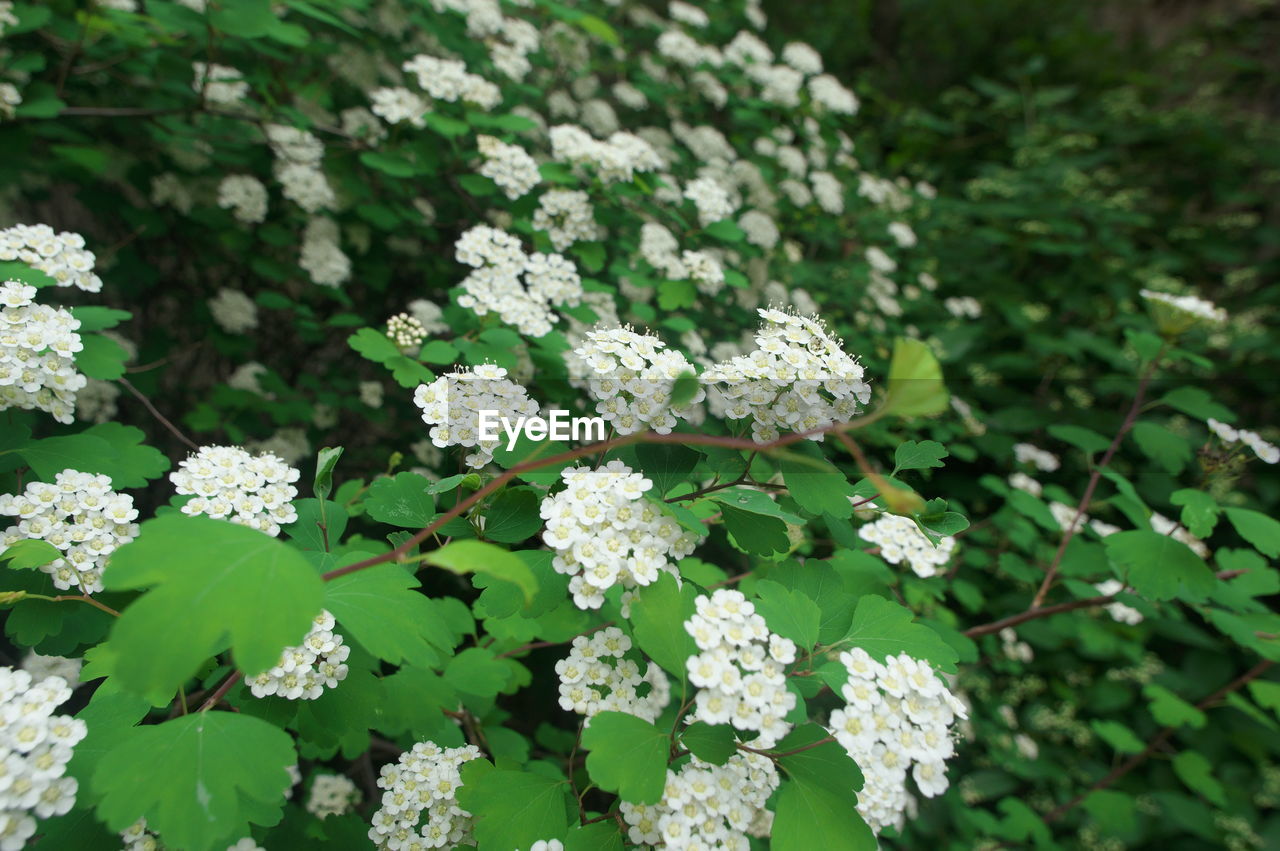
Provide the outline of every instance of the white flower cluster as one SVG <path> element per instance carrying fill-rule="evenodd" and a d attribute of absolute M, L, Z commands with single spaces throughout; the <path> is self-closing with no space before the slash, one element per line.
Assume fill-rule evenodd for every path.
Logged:
<path fill-rule="evenodd" d="M 573 165 L 593 167 L 603 183 L 630 182 L 636 173 L 658 171 L 662 166 L 662 158 L 648 141 L 628 132 L 615 132 L 604 141 L 598 140 L 582 128 L 571 125 L 557 125 L 549 131 L 553 159 Z"/>
<path fill-rule="evenodd" d="M 103 281 L 93 271 L 96 256 L 86 249 L 83 236 L 68 232 L 57 233 L 46 225 L 16 225 L 0 231 L 0 262 L 20 261 L 52 277 L 60 287 L 74 286 L 88 292 L 100 292 Z"/>
<path fill-rule="evenodd" d="M 1060 466 L 1059 458 L 1053 454 L 1028 443 L 1019 443 L 1014 446 L 1015 461 L 1020 464 L 1030 464 L 1039 470 L 1046 472 L 1056 471 Z"/>
<path fill-rule="evenodd" d="M 845 87 L 834 77 L 830 75 L 824 74 L 811 78 L 808 82 L 808 92 L 815 105 L 833 113 L 848 115 L 856 114 L 859 108 L 859 102 L 854 93 Z"/>
<path fill-rule="evenodd" d="M 485 161 L 479 170 L 480 174 L 493 180 L 510 200 L 515 200 L 526 194 L 542 180 L 536 161 L 520 146 L 505 143 L 495 137 L 482 134 L 477 137 L 477 147 Z"/>
<path fill-rule="evenodd" d="M 604 601 L 604 592 L 616 584 L 628 589 L 653 583 L 663 571 L 676 575 L 675 561 L 692 553 L 698 539 L 643 495 L 652 488 L 653 482 L 615 458 L 597 471 L 586 467 L 571 467 L 560 472 L 567 488 L 542 500 L 539 515 L 547 522 L 542 539 L 556 552 L 552 565 L 557 572 L 570 576 L 569 589 L 578 608 L 599 609 Z"/>
<path fill-rule="evenodd" d="M 149 829 L 145 818 L 141 818 L 119 835 L 123 845 L 122 851 L 161 851 L 164 847 L 161 843 L 158 836 Z M 266 851 L 250 837 L 245 837 L 229 846 L 225 851 Z M 185 5 L 190 5 L 191 0 L 178 0 Z"/>
<path fill-rule="evenodd" d="M 289 126 L 272 124 L 264 127 L 268 142 L 276 158 L 274 169 L 276 177 L 282 184 L 284 196 L 309 213 L 334 207 L 337 197 L 320 167 L 324 151 L 323 143 L 310 132 Z"/>
<path fill-rule="evenodd" d="M 34 681 L 38 682 L 48 677 L 55 676 L 62 678 L 70 688 L 74 688 L 80 684 L 80 675 L 83 665 L 83 659 L 50 655 L 43 655 L 34 651 L 28 651 L 22 662 L 22 669 L 30 674 Z"/>
<path fill-rule="evenodd" d="M 560 680 L 559 691 L 561 708 L 590 718 L 599 712 L 616 711 L 631 714 L 648 721 L 655 721 L 671 700 L 668 676 L 657 666 L 651 663 L 642 677 L 638 663 L 623 657 L 632 647 L 631 639 L 616 627 L 608 627 L 589 636 L 579 636 L 574 639 L 568 656 L 556 663 L 555 670 Z M 647 685 L 647 694 L 639 693 Z"/>
<path fill-rule="evenodd" d="M 1176 296 L 1172 294 L 1146 289 L 1142 289 L 1139 294 L 1145 299 L 1156 304 L 1168 307 L 1197 319 L 1202 319 L 1213 322 L 1224 322 L 1228 318 L 1225 309 L 1217 307 L 1211 302 L 1193 295 Z"/>
<path fill-rule="evenodd" d="M 556 188 L 547 191 L 540 197 L 538 209 L 534 211 L 532 222 L 534 228 L 547 234 L 557 251 L 564 251 L 576 242 L 595 240 L 601 237 L 601 230 L 594 220 L 594 211 L 587 192 Z"/>
<path fill-rule="evenodd" d="M 414 402 L 423 411 L 422 420 L 432 427 L 428 433 L 435 447 L 459 446 L 474 450 L 466 456 L 466 463 L 473 468 L 483 467 L 492 461 L 492 451 L 501 444 L 501 433 L 492 439 L 483 439 L 480 434 L 480 411 L 494 411 L 513 422 L 519 418 L 538 415 L 538 404 L 530 399 L 524 387 L 508 379 L 506 369 L 490 364 L 482 364 L 469 371 L 448 373 L 429 384 L 420 385 L 415 391 Z"/>
<path fill-rule="evenodd" d="M 336 287 L 350 279 L 351 261 L 342 250 L 339 243 L 339 228 L 333 220 L 321 215 L 310 220 L 305 228 L 299 262 L 300 267 L 307 272 L 314 283 L 321 286 Z"/>
<path fill-rule="evenodd" d="M 1128 625 L 1135 625 L 1144 621 L 1144 616 L 1137 609 L 1117 601 L 1105 604 L 1104 608 L 1114 621 Z M 1126 589 L 1124 583 L 1116 579 L 1110 579 L 1094 585 L 1099 594 L 1109 596 L 1115 595 Z"/>
<path fill-rule="evenodd" d="M 14 7 L 14 0 L 0 0 L 0 36 L 3 36 L 5 28 L 18 25 L 19 20 L 13 11 Z"/>
<path fill-rule="evenodd" d="M 84 348 L 77 330 L 81 324 L 70 311 L 34 303 L 37 288 L 10 280 L 0 286 L 0 410 L 14 408 L 45 411 L 62 423 L 73 423 L 77 392 L 85 387 L 88 379 L 76 370 L 74 355 Z"/>
<path fill-rule="evenodd" d="M 1229 445 L 1241 442 L 1248 446 L 1260 460 L 1268 464 L 1275 464 L 1280 462 L 1280 448 L 1264 439 L 1256 432 L 1243 429 L 1238 429 L 1210 417 L 1207 422 L 1210 429 L 1224 444 Z"/>
<path fill-rule="evenodd" d="M 550 332 L 555 321 L 552 305 L 577 305 L 582 297 L 581 279 L 573 263 L 559 254 L 525 254 L 518 238 L 500 229 L 479 225 L 463 233 L 455 245 L 457 261 L 476 268 L 461 282 L 465 293 L 457 298 L 457 303 L 482 316 L 494 311 L 507 324 L 529 336 L 540 337 Z"/>
<path fill-rule="evenodd" d="M 314 700 L 323 695 L 325 688 L 334 688 L 347 677 L 348 667 L 345 663 L 350 653 L 350 646 L 345 644 L 342 635 L 334 632 L 335 617 L 327 611 L 323 611 L 313 619 L 313 623 L 300 645 L 284 648 L 276 665 L 246 680 L 254 697 L 276 696 L 289 700 Z"/>
<path fill-rule="evenodd" d="M 950 729 L 956 720 L 968 717 L 963 703 L 947 689 L 928 663 L 903 654 L 888 657 L 883 665 L 859 647 L 839 655 L 849 677 L 841 692 L 847 706 L 832 712 L 829 723 L 833 735 L 857 763 L 866 781 L 859 795 L 859 812 L 876 833 L 891 824 L 901 829 L 910 798 L 905 786 L 909 768 L 920 792 L 927 797 L 939 796 L 948 788 L 945 761 L 955 753 Z"/>
<path fill-rule="evenodd" d="M 19 522 L 4 531 L 2 541 L 5 549 L 24 539 L 42 539 L 62 552 L 62 557 L 39 569 L 51 576 L 55 587 L 62 591 L 77 588 L 83 593 L 90 594 L 102 590 L 101 573 L 109 554 L 138 535 L 139 527 L 135 521 L 138 515 L 131 496 L 112 491 L 110 478 L 67 469 L 57 474 L 53 483 L 30 482 L 21 495 L 8 494 L 0 495 L 0 515 L 19 518 Z"/>
<path fill-rule="evenodd" d="M 715 397 L 724 403 L 724 416 L 733 419 L 752 418 L 752 437 L 760 444 L 776 438 L 782 429 L 804 433 L 852 419 L 870 398 L 870 386 L 863 380 L 864 370 L 857 360 L 843 351 L 840 339 L 832 337 L 819 319 L 791 314 L 780 309 L 759 309 L 764 322 L 755 336 L 757 350 L 711 366 L 703 375 L 704 381 L 714 382 Z M 815 433 L 810 439 L 821 441 L 824 435 Z"/>
<path fill-rule="evenodd" d="M 1043 489 L 1041 483 L 1032 477 L 1020 471 L 1011 474 L 1008 478 L 1007 482 L 1009 486 L 1015 489 L 1023 491 L 1037 497 L 1041 496 Z"/>
<path fill-rule="evenodd" d="M 700 386 L 694 396 L 677 408 L 671 406 L 671 394 L 675 381 L 681 374 L 694 372 L 694 368 L 680 351 L 666 349 L 665 344 L 657 337 L 639 334 L 627 327 L 588 332 L 584 343 L 573 351 L 589 372 L 588 388 L 592 397 L 597 400 L 596 411 L 622 436 L 649 429 L 665 435 L 677 424 L 677 416 L 683 416 L 706 396 Z"/>
<path fill-rule="evenodd" d="M 150 201 L 157 206 L 170 206 L 184 215 L 190 213 L 195 201 L 188 184 L 179 176 L 171 172 L 165 172 L 152 177 L 150 182 L 151 188 Z"/>
<path fill-rule="evenodd" d="M 758 826 L 768 799 L 781 782 L 776 766 L 767 756 L 740 752 L 732 755 L 722 767 L 693 758 L 678 771 L 669 771 L 662 801 L 651 806 L 621 801 L 619 809 L 628 826 L 628 838 L 634 844 L 647 847 L 658 846 L 669 849 L 728 849 L 746 851 L 750 846 L 748 835 L 761 836 Z"/>
<path fill-rule="evenodd" d="M 53 715 L 54 710 L 72 696 L 72 691 L 61 677 L 52 676 L 35 683 L 29 672 L 0 667 L 0 849 L 7 851 L 22 849 L 37 829 L 35 817 L 43 819 L 66 814 L 75 802 L 78 785 L 76 778 L 66 775 L 66 767 L 73 755 L 73 748 L 84 739 L 87 729 L 85 722 L 67 715 Z"/>
<path fill-rule="evenodd" d="M 729 194 L 717 180 L 706 176 L 689 182 L 684 189 L 683 197 L 694 202 L 700 223 L 703 227 L 732 216 L 736 208 Z"/>
<path fill-rule="evenodd" d="M 387 323 L 387 335 L 400 350 L 409 353 L 416 353 L 428 336 L 427 332 L 422 323 L 415 317 L 403 312 L 391 317 Z"/>
<path fill-rule="evenodd" d="M 739 730 L 760 732 L 753 744 L 757 747 L 769 747 L 783 737 L 792 727 L 784 718 L 796 705 L 797 696 L 786 688 L 785 666 L 796 660 L 795 642 L 771 632 L 763 618 L 741 592 L 731 589 L 717 589 L 710 598 L 702 594 L 696 598 L 696 612 L 683 626 L 693 638 L 700 652 L 686 661 L 690 684 L 698 687 L 693 718 L 713 725 L 730 723 Z"/>
<path fill-rule="evenodd" d="M 16 113 L 16 108 L 22 104 L 23 100 L 20 90 L 13 83 L 5 82 L 0 82 L 0 118 L 12 118 Z"/>
<path fill-rule="evenodd" d="M 483 756 L 475 746 L 444 749 L 429 741 L 415 744 L 411 750 L 401 754 L 397 763 L 383 765 L 377 785 L 384 790 L 380 809 L 373 814 L 369 838 L 377 847 L 396 851 L 426 848 L 448 848 L 472 843 L 472 819 L 470 813 L 458 807 L 456 792 L 462 785 L 459 768 L 465 763 Z"/>
<path fill-rule="evenodd" d="M 425 55 L 418 55 L 401 65 L 404 71 L 415 75 L 420 87 L 433 98 L 450 102 L 462 100 L 473 104 L 489 111 L 501 103 L 502 95 L 498 87 L 479 76 L 467 72 L 465 63 L 458 60 L 441 59 Z"/>
<path fill-rule="evenodd" d="M 1078 534 L 1090 520 L 1089 516 L 1081 511 L 1077 517 L 1077 506 L 1068 505 L 1055 500 L 1050 502 L 1048 507 L 1053 518 L 1064 532 L 1070 529 L 1072 534 Z"/>
<path fill-rule="evenodd" d="M 213 319 L 225 331 L 232 334 L 243 334 L 258 327 L 258 317 L 256 304 L 244 292 L 222 287 L 214 298 L 209 299 L 208 304 Z"/>
<path fill-rule="evenodd" d="M 360 798 L 360 793 L 355 783 L 349 778 L 343 775 L 330 773 L 318 773 L 313 777 L 306 805 L 307 811 L 321 819 L 331 816 L 339 816 L 351 811 Z"/>
<path fill-rule="evenodd" d="M 219 185 L 217 202 L 219 207 L 231 210 L 235 219 L 243 223 L 250 224 L 260 223 L 265 219 L 268 208 L 268 192 L 265 186 L 253 176 L 245 175 L 229 175 L 222 180 Z"/>
<path fill-rule="evenodd" d="M 255 457 L 243 448 L 226 446 L 204 446 L 182 462 L 169 477 L 178 494 L 195 496 L 181 507 L 182 512 L 190 516 L 203 515 L 217 519 L 226 519 L 277 537 L 281 526 L 296 522 L 297 514 L 292 502 L 298 490 L 291 484 L 299 479 L 300 472 L 275 455 L 265 452 Z"/>
<path fill-rule="evenodd" d="M 416 299 L 408 304 L 409 313 L 420 323 L 427 334 L 438 334 L 449 330 L 449 326 L 442 320 L 443 311 L 440 306 L 426 299 Z"/>
<path fill-rule="evenodd" d="M 955 548 L 955 538 L 950 536 L 941 537 L 937 546 L 930 541 L 911 518 L 884 512 L 877 520 L 860 527 L 859 536 L 863 539 L 878 545 L 880 549 L 880 557 L 892 564 L 907 563 L 918 576 L 925 578 L 937 576 L 950 559 Z"/>
<path fill-rule="evenodd" d="M 192 64 L 194 76 L 193 90 L 209 103 L 220 105 L 233 105 L 243 100 L 249 92 L 249 85 L 237 69 L 217 64 L 209 64 L 197 61 Z"/>
<path fill-rule="evenodd" d="M 762 248 L 767 251 L 772 250 L 777 244 L 780 238 L 780 232 L 773 218 L 767 214 L 758 210 L 748 210 L 742 214 L 738 221 L 738 225 L 745 232 L 747 241 Z"/>
<path fill-rule="evenodd" d="M 392 125 L 407 122 L 418 129 L 426 126 L 425 116 L 430 109 L 430 104 L 418 94 L 403 87 L 384 87 L 370 91 L 371 113 Z"/>

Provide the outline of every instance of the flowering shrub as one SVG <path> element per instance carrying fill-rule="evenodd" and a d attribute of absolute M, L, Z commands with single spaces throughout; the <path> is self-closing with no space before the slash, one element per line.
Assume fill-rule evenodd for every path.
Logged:
<path fill-rule="evenodd" d="M 756 0 L 714 4 L 522 0 L 109 0 L 0 5 L 0 204 L 0 513 L 11 520 L 0 544 L 5 636 L 25 670 L 0 669 L 0 848 L 354 849 L 850 848 L 1154 843 L 1174 837 L 1237 844 L 1276 835 L 1279 621 L 1265 599 L 1278 591 L 1273 429 L 1242 394 L 1217 384 L 1214 357 L 1250 324 L 1166 275 L 1120 275 L 1105 290 L 990 294 L 969 281 L 1001 260 L 975 219 L 998 215 L 999 178 L 976 179 L 956 198 L 917 178 L 930 164 L 886 165 L 851 82 L 826 72 L 822 54 L 773 30 Z M 558 414 L 600 423 L 564 438 L 549 431 Z M 1027 390 L 1020 365 L 1044 352 L 1053 363 Z M 973 232 L 988 240 L 971 268 L 946 261 L 972 250 Z M 1114 203 L 1081 212 L 1110 227 Z M 1026 252 L 1062 250 L 1049 235 Z"/>

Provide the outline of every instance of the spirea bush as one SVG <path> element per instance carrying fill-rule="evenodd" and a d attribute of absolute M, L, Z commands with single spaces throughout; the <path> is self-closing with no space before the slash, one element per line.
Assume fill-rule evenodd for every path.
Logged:
<path fill-rule="evenodd" d="M 759 3 L 506 0 L 120 0 L 0 3 L 0 515 L 6 666 L 0 673 L 0 848 L 343 849 L 820 849 L 1032 847 L 1257 847 L 1280 838 L 1279 620 L 1274 427 L 1239 416 L 1250 400 L 1222 377 L 1258 328 L 1248 304 L 1215 304 L 1172 275 L 1110 276 L 1108 285 L 1039 290 L 1033 267 L 1012 291 L 985 292 L 981 276 L 941 258 L 1004 251 L 992 225 L 970 226 L 1025 186 L 975 185 L 957 199 L 916 178 L 932 166 L 880 157 L 889 140 L 859 110 L 877 92 L 826 72 L 820 52 L 771 29 Z M 1125 209 L 1083 191 L 1089 222 L 1127 221 Z"/>

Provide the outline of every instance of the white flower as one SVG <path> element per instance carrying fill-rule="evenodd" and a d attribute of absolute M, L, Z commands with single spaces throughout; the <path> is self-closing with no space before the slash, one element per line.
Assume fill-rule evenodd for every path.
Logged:
<path fill-rule="evenodd" d="M 319 773 L 313 776 L 306 806 L 306 810 L 322 820 L 330 815 L 339 816 L 351 811 L 361 796 L 356 784 L 349 778 L 343 775 L 328 773 Z"/>
<path fill-rule="evenodd" d="M 190 516 L 204 515 L 217 519 L 224 519 L 276 536 L 281 526 L 295 522 L 298 517 L 293 502 L 298 490 L 291 484 L 299 479 L 300 472 L 275 455 L 265 452 L 255 457 L 240 447 L 205 446 L 183 461 L 169 477 L 178 494 L 194 496 L 181 507 L 182 512 Z"/>
<path fill-rule="evenodd" d="M 695 203 L 700 223 L 703 227 L 731 216 L 736 208 L 727 191 L 713 178 L 699 178 L 686 185 L 683 196 Z"/>
<path fill-rule="evenodd" d="M 574 350 L 569 368 L 588 377 L 587 387 L 596 404 L 596 410 L 621 436 L 648 429 L 664 434 L 669 433 L 677 423 L 677 417 L 686 415 L 705 395 L 700 387 L 690 399 L 677 408 L 672 407 L 672 392 L 675 380 L 683 374 L 694 372 L 694 368 L 680 352 L 669 350 L 658 337 L 639 334 L 627 327 L 587 332 L 585 342 Z"/>
<path fill-rule="evenodd" d="M 1144 621 L 1144 616 L 1136 609 L 1123 603 L 1116 601 L 1105 605 L 1105 610 L 1117 622 L 1129 625 L 1135 625 Z M 1100 595 L 1109 596 L 1116 595 L 1125 590 L 1125 586 L 1120 580 L 1111 579 L 1094 585 Z"/>
<path fill-rule="evenodd" d="M 476 268 L 461 282 L 465 293 L 457 298 L 458 304 L 483 316 L 494 311 L 505 322 L 528 336 L 540 337 L 550 332 L 556 319 L 552 305 L 577 305 L 582 297 L 581 280 L 573 263 L 559 254 L 525 254 L 518 239 L 503 230 L 481 225 L 472 228 L 462 234 L 455 245 L 456 260 Z"/>
<path fill-rule="evenodd" d="M 562 709 L 584 715 L 588 719 L 601 711 L 616 711 L 630 714 L 654 722 L 670 701 L 669 679 L 657 665 L 649 663 L 642 677 L 638 663 L 624 656 L 632 647 L 629 637 L 616 627 L 608 627 L 589 636 L 579 636 L 574 639 L 568 656 L 556 663 L 555 670 L 560 679 L 560 705 Z"/>
<path fill-rule="evenodd" d="M 528 397 L 525 388 L 507 379 L 507 370 L 487 363 L 468 371 L 448 373 L 430 384 L 420 385 L 415 391 L 414 402 L 422 411 L 422 420 L 432 427 L 428 433 L 435 447 L 459 446 L 474 450 L 466 456 L 466 463 L 473 468 L 483 467 L 492 461 L 492 451 L 502 443 L 503 436 L 500 429 L 494 439 L 484 438 L 480 432 L 480 411 L 493 411 L 514 423 L 519 418 L 538 414 L 538 404 Z"/>
<path fill-rule="evenodd" d="M 93 271 L 96 256 L 86 249 L 83 236 L 69 232 L 57 233 L 46 225 L 16 225 L 0 231 L 0 262 L 20 261 L 52 277 L 59 287 L 73 286 L 88 292 L 100 292 L 103 282 Z"/>
<path fill-rule="evenodd" d="M 326 688 L 335 688 L 349 674 L 346 663 L 351 646 L 344 644 L 343 636 L 333 631 L 335 624 L 333 614 L 323 610 L 314 620 L 310 629 L 299 645 L 284 648 L 276 664 L 255 676 L 245 678 L 253 696 L 259 698 L 274 696 L 290 700 L 314 700 L 323 695 Z"/>
<path fill-rule="evenodd" d="M 256 304 L 243 292 L 222 287 L 215 297 L 207 301 L 211 314 L 217 324 L 230 334 L 243 334 L 258 327 L 258 318 Z"/>
<path fill-rule="evenodd" d="M 0 287 L 0 410 L 14 408 L 45 411 L 62 423 L 73 423 L 77 392 L 86 387 L 87 379 L 76 370 L 75 354 L 84 348 L 77 330 L 81 325 L 70 311 L 33 303 L 37 288 L 9 280 Z"/>
<path fill-rule="evenodd" d="M 549 130 L 553 159 L 576 166 L 593 168 L 604 183 L 630 182 L 636 173 L 655 171 L 662 167 L 662 160 L 652 145 L 636 135 L 625 132 L 615 132 L 604 141 L 598 140 L 582 128 L 571 125 L 558 125 Z"/>
<path fill-rule="evenodd" d="M 1060 468 L 1060 462 L 1057 456 L 1040 449 L 1029 443 L 1019 443 L 1014 446 L 1015 461 L 1020 464 L 1030 464 L 1043 472 L 1053 472 Z"/>
<path fill-rule="evenodd" d="M 321 286 L 336 287 L 350 279 L 351 267 L 350 260 L 339 245 L 340 230 L 334 221 L 325 217 L 315 217 L 310 220 L 305 230 L 300 255 L 299 264 L 309 275 L 314 283 Z"/>
<path fill-rule="evenodd" d="M 918 576 L 926 578 L 938 575 L 950 559 L 955 547 L 955 539 L 950 536 L 941 537 L 936 546 L 929 540 L 912 519 L 898 515 L 885 513 L 873 522 L 859 528 L 859 537 L 880 546 L 880 557 L 892 564 L 906 562 Z"/>
<path fill-rule="evenodd" d="M 268 206 L 268 193 L 266 187 L 257 179 L 248 175 L 229 175 L 220 182 L 217 202 L 219 207 L 232 210 L 233 216 L 240 222 L 251 224 L 262 222 L 266 217 Z"/>
<path fill-rule="evenodd" d="M 210 103 L 218 105 L 234 105 L 243 100 L 249 92 L 249 84 L 243 80 L 243 75 L 237 69 L 217 64 L 209 64 L 197 61 L 192 64 L 194 77 L 193 90 Z"/>
<path fill-rule="evenodd" d="M 471 814 L 457 805 L 457 791 L 462 785 L 459 769 L 466 762 L 482 757 L 480 750 L 473 746 L 445 749 L 429 741 L 416 743 L 412 749 L 401 754 L 397 762 L 381 767 L 378 787 L 384 790 L 380 809 L 374 813 L 368 836 L 377 848 L 393 851 L 412 848 L 448 848 L 474 844 Z"/>
<path fill-rule="evenodd" d="M 1176 311 L 1198 319 L 1202 319 L 1213 322 L 1224 322 L 1228 318 L 1225 309 L 1217 307 L 1211 302 L 1193 295 L 1177 296 L 1172 294 L 1144 289 L 1139 292 L 1144 299 L 1157 305 L 1166 306 Z"/>
<path fill-rule="evenodd" d="M 595 240 L 600 237 L 601 231 L 594 218 L 594 211 L 587 192 L 556 188 L 547 191 L 540 197 L 538 209 L 534 211 L 532 222 L 534 229 L 547 233 L 557 251 L 563 252 L 576 242 Z"/>
<path fill-rule="evenodd" d="M 371 104 L 370 111 L 376 116 L 393 125 L 406 122 L 415 127 L 422 128 L 426 126 L 424 117 L 431 109 L 430 103 L 417 94 L 404 87 L 382 87 L 369 92 Z"/>
<path fill-rule="evenodd" d="M 477 146 L 485 161 L 479 170 L 480 174 L 493 180 L 510 200 L 515 200 L 526 194 L 542 180 L 537 164 L 527 151 L 516 145 L 507 144 L 494 137 L 480 134 L 477 138 Z"/>
<path fill-rule="evenodd" d="M 74 754 L 74 747 L 85 738 L 87 731 L 85 722 L 67 715 L 54 715 L 54 710 L 71 696 L 72 691 L 61 677 L 49 676 L 36 681 L 28 671 L 0 668 L 0 771 L 0 848 L 16 850 L 25 847 L 26 841 L 37 829 L 36 818 L 47 819 L 67 813 L 75 803 L 78 781 L 66 773 L 66 766 Z"/>

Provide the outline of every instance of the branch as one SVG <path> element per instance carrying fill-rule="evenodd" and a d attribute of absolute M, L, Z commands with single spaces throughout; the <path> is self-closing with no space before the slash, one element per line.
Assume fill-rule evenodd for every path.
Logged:
<path fill-rule="evenodd" d="M 962 632 L 966 636 L 972 638 L 998 632 L 1006 628 L 1012 627 L 1031 620 L 1077 609 L 1103 605 L 1114 600 L 1117 595 L 1104 595 L 1080 599 L 1052 606 L 1032 609 L 992 622 L 972 627 Z"/>
<path fill-rule="evenodd" d="M 203 712 L 211 709 L 216 706 L 238 681 L 242 678 L 243 674 L 238 671 L 234 671 L 226 677 L 226 678 L 200 707 L 199 711 Z"/>
<path fill-rule="evenodd" d="M 1108 466 L 1124 438 L 1134 425 L 1138 416 L 1149 384 L 1165 349 L 1162 348 L 1147 366 L 1142 375 L 1133 401 L 1119 429 L 1099 463 L 1092 472 L 1084 494 L 1070 522 L 1064 530 L 1058 549 L 1040 586 L 1031 603 L 1031 608 L 1035 609 L 1041 606 L 1055 579 L 1067 546 L 1074 535 L 1078 522 L 1088 509 L 1103 470 Z"/>
<path fill-rule="evenodd" d="M 831 742 L 836 742 L 835 738 L 830 735 L 812 743 L 782 752 L 771 751 L 753 748 L 742 744 L 737 744 L 738 749 L 765 756 L 776 761 L 780 759 L 813 749 Z"/>
<path fill-rule="evenodd" d="M 1093 792 L 1109 786 L 1136 768 L 1163 746 L 1172 736 L 1177 728 L 1170 726 L 1162 729 L 1149 741 L 1144 750 L 1118 766 L 1104 777 L 1090 786 L 1087 790 L 1069 801 L 1059 806 L 1044 816 L 1045 823 L 1055 821 L 1084 800 Z M 1268 670 L 1274 663 L 1269 660 L 1264 660 L 1234 680 L 1196 704 L 1197 709 L 1204 710 L 1259 676 Z"/>
<path fill-rule="evenodd" d="M 141 402 L 154 417 L 182 443 L 194 451 L 198 451 L 200 446 L 186 436 L 182 431 L 163 415 L 159 411 L 146 396 L 139 391 L 127 378 L 121 377 L 116 380 Z"/>

